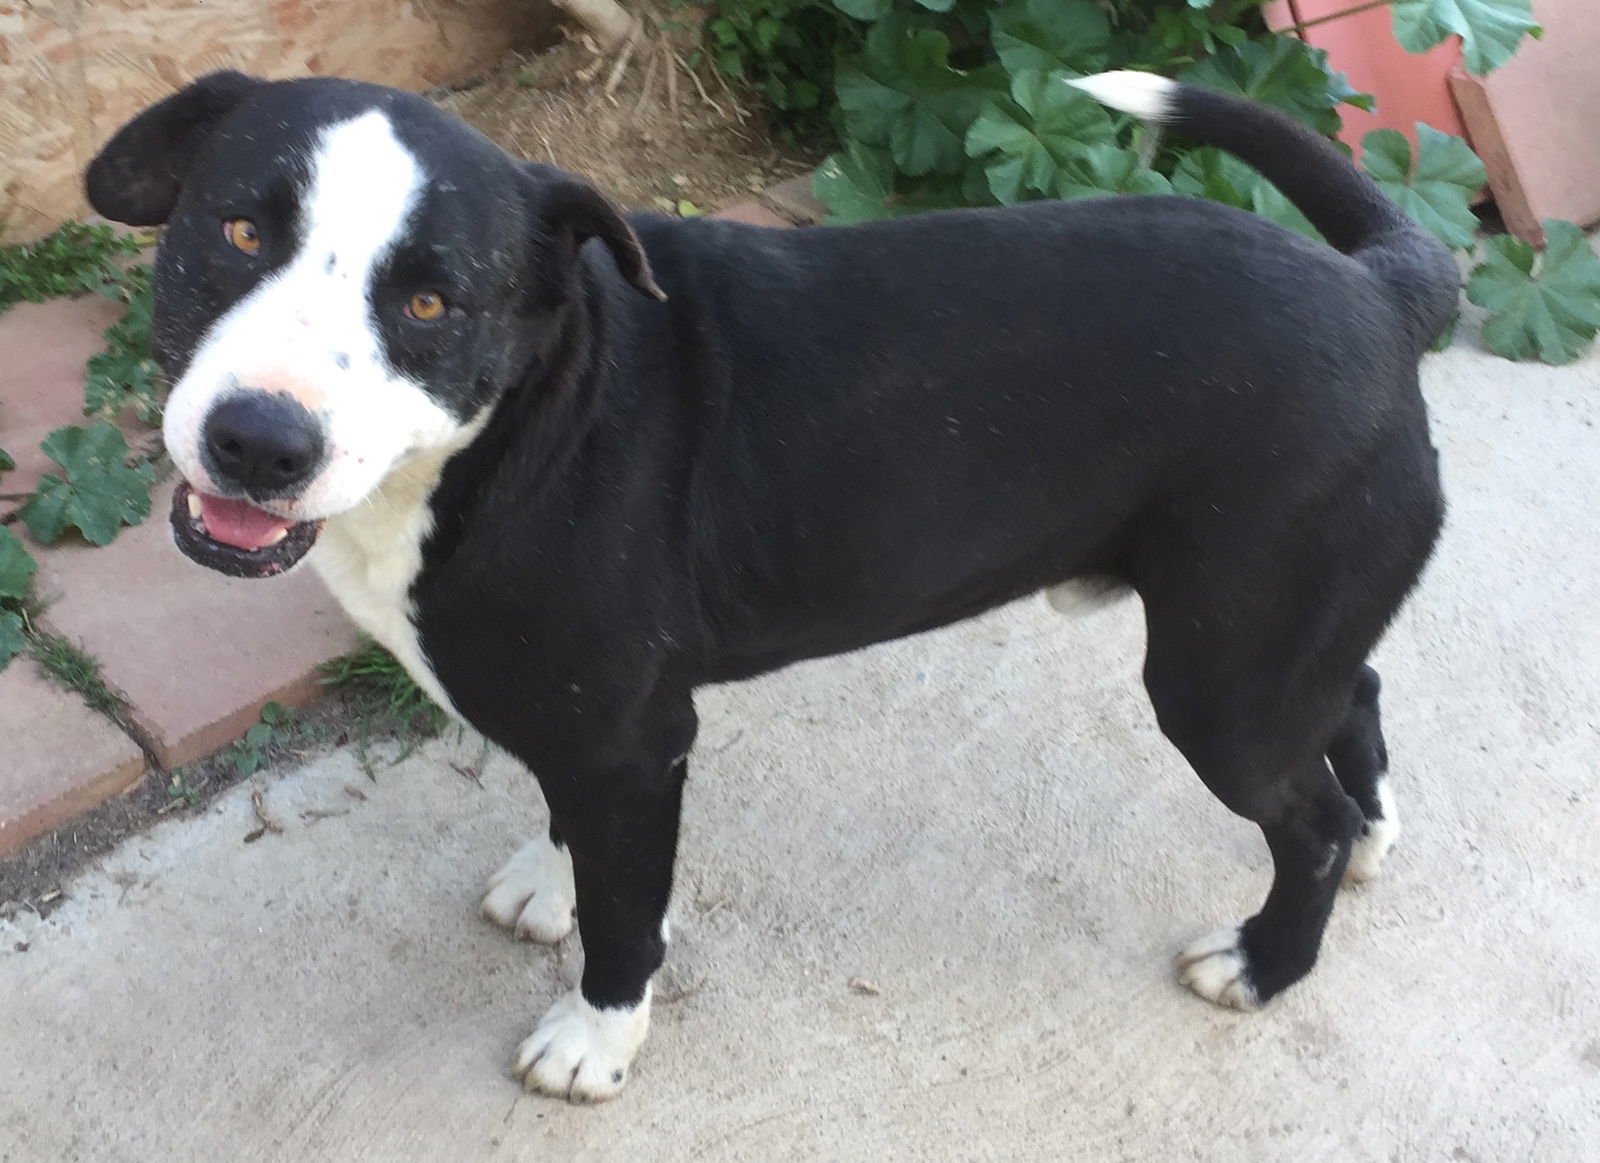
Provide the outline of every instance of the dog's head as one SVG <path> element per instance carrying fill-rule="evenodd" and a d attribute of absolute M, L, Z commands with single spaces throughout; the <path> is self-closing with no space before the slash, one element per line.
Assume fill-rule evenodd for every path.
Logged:
<path fill-rule="evenodd" d="M 592 237 L 610 249 L 620 274 L 643 293 L 661 299 L 638 238 L 614 205 L 586 182 L 548 167 L 520 164 L 462 123 L 411 94 L 348 81 L 317 79 L 272 83 L 224 71 L 207 76 L 139 115 L 116 134 L 88 168 L 87 189 L 91 204 L 108 219 L 135 225 L 166 224 L 155 268 L 155 356 L 174 383 L 163 426 L 167 449 L 184 477 L 172 516 L 177 544 L 197 562 L 239 576 L 269 576 L 287 570 L 310 549 L 322 521 L 363 504 L 393 471 L 415 458 L 446 455 L 468 442 L 501 394 L 526 375 L 577 287 L 578 249 Z"/>

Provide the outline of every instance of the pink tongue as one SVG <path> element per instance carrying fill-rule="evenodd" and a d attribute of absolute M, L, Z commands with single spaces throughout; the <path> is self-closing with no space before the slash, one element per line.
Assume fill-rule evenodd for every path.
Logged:
<path fill-rule="evenodd" d="M 197 491 L 201 504 L 201 517 L 207 534 L 215 540 L 244 550 L 255 550 L 272 543 L 278 532 L 290 528 L 293 522 L 266 512 L 243 500 L 230 500 L 202 494 Z"/>

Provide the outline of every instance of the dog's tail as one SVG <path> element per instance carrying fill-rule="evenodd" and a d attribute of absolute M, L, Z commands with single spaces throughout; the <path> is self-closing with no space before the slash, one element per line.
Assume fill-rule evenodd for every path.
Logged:
<path fill-rule="evenodd" d="M 1390 287 L 1409 316 L 1419 355 L 1437 339 L 1456 310 L 1460 276 L 1449 251 L 1417 224 L 1327 140 L 1276 111 L 1250 100 L 1183 84 L 1145 72 L 1113 71 L 1067 81 L 1101 103 L 1225 150 L 1262 172 L 1311 222 L 1334 247 L 1362 263 Z"/>

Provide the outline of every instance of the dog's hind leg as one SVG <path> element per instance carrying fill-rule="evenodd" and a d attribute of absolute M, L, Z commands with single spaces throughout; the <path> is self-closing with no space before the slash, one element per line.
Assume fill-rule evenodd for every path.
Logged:
<path fill-rule="evenodd" d="M 1212 561 L 1147 578 L 1141 587 L 1149 630 L 1144 680 L 1161 728 L 1224 806 L 1260 826 L 1272 857 L 1275 876 L 1265 902 L 1257 915 L 1189 946 L 1179 957 L 1181 979 L 1198 993 L 1218 1003 L 1251 1010 L 1306 975 L 1313 967 L 1352 848 L 1364 825 L 1364 815 L 1325 758 L 1337 736 L 1352 780 L 1359 774 L 1352 757 L 1355 741 L 1374 744 L 1362 718 L 1342 734 L 1365 657 L 1388 615 L 1383 594 L 1363 595 L 1324 571 L 1309 569 L 1291 545 L 1266 572 L 1247 573 L 1235 562 Z"/>
<path fill-rule="evenodd" d="M 1350 708 L 1329 746 L 1327 757 L 1345 793 L 1355 801 L 1364 816 L 1362 829 L 1354 845 L 1344 878 L 1346 884 L 1360 884 L 1375 877 L 1401 830 L 1389 782 L 1387 752 L 1380 722 L 1379 701 L 1380 681 L 1373 668 L 1364 665 L 1355 685 Z"/>
<path fill-rule="evenodd" d="M 1224 806 L 1260 826 L 1273 859 L 1274 880 L 1262 909 L 1243 923 L 1213 933 L 1185 949 L 1179 958 L 1180 980 L 1204 998 L 1240 1009 L 1253 1009 L 1307 974 L 1314 965 L 1339 884 L 1361 824 L 1361 813 L 1328 769 L 1313 722 L 1295 719 L 1282 708 L 1251 707 L 1250 697 L 1215 685 L 1223 678 L 1215 673 L 1199 684 L 1163 660 L 1164 651 L 1153 642 L 1145 678 L 1161 727 Z"/>

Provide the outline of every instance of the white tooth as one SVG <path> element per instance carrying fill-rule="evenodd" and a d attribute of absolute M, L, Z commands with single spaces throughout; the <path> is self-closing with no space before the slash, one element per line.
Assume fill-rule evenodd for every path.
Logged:
<path fill-rule="evenodd" d="M 191 491 L 187 497 L 187 506 L 190 517 L 196 519 L 200 518 L 202 513 L 202 505 L 200 497 L 195 493 Z"/>
<path fill-rule="evenodd" d="M 284 528 L 278 530 L 269 541 L 269 545 L 274 545 L 279 543 L 287 537 L 288 533 L 288 529 Z"/>

